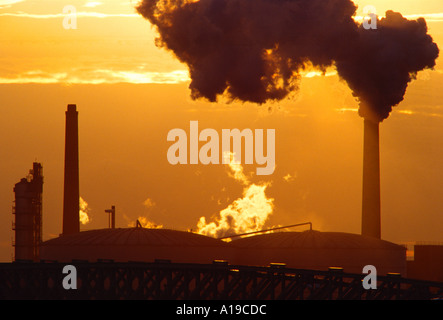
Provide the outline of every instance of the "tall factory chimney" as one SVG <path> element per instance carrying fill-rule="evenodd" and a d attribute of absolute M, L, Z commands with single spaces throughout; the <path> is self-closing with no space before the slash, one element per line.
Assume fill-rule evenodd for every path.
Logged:
<path fill-rule="evenodd" d="M 79 211 L 79 164 L 78 141 L 78 114 L 75 104 L 69 104 L 66 113 L 65 150 L 64 186 L 63 218 L 63 234 L 71 234 L 80 232 Z"/>
<path fill-rule="evenodd" d="M 362 235 L 370 236 L 380 239 L 381 237 L 381 215 L 380 192 L 380 163 L 379 140 L 379 122 L 366 119 L 364 121 L 364 139 L 363 162 L 363 184 L 362 207 L 362 227 L 361 231 Z"/>

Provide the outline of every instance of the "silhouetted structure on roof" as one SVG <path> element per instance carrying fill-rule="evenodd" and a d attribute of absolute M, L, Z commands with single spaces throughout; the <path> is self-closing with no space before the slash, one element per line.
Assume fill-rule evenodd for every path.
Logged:
<path fill-rule="evenodd" d="M 105 212 L 109 214 L 109 228 L 115 229 L 115 216 L 116 210 L 115 212 L 115 207 L 114 205 L 110 208 L 112 209 L 106 209 Z"/>

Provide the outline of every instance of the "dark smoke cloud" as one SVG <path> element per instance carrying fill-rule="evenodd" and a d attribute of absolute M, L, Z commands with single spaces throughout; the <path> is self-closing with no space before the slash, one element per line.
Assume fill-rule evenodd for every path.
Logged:
<path fill-rule="evenodd" d="M 297 88 L 298 73 L 309 61 L 320 70 L 332 65 L 334 53 L 345 44 L 345 39 L 358 31 L 351 17 L 356 8 L 353 3 L 347 0 L 319 0 L 299 1 L 277 0 L 202 0 L 198 2 L 189 2 L 181 0 L 145 0 L 138 8 L 139 13 L 157 27 L 160 36 L 157 40 L 157 44 L 172 51 L 178 59 L 188 65 L 191 78 L 190 88 L 193 98 L 206 98 L 212 101 L 225 92 L 234 99 L 262 103 L 268 100 L 280 100 Z"/>
<path fill-rule="evenodd" d="M 435 66 L 435 61 L 439 54 L 439 49 L 428 34 L 425 20 L 421 18 L 415 21 L 408 20 L 399 13 L 387 10 L 386 17 L 378 21 L 376 30 L 367 30 L 359 26 L 359 37 L 352 41 L 349 52 L 343 52 L 343 56 L 336 61 L 337 70 L 340 76 L 345 79 L 351 89 L 360 102 L 359 112 L 362 117 L 375 121 L 381 121 L 387 118 L 393 107 L 403 100 L 409 82 L 415 78 L 418 71 Z"/>
<path fill-rule="evenodd" d="M 365 117 L 374 116 L 380 121 L 389 114 L 391 107 L 402 100 L 407 84 L 418 70 L 433 66 L 438 53 L 437 47 L 428 35 L 424 20 L 408 21 L 395 13 L 388 13 L 388 17 L 380 21 L 378 30 L 365 30 L 352 19 L 357 7 L 351 0 L 202 0 L 198 1 L 182 0 L 143 0 L 136 10 L 156 27 L 160 35 L 156 40 L 157 45 L 172 51 L 179 60 L 187 64 L 191 78 L 191 95 L 194 99 L 205 98 L 214 103 L 219 95 L 227 94 L 231 99 L 261 103 L 271 100 L 281 100 L 297 89 L 301 71 L 310 65 L 322 71 L 336 63 L 339 74 L 348 84 L 361 103 L 361 115 Z"/>

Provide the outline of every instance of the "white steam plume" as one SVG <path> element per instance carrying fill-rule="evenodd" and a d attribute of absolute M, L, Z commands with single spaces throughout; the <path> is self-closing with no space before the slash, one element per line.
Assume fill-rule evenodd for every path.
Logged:
<path fill-rule="evenodd" d="M 270 183 L 263 183 L 259 184 L 251 183 L 244 173 L 241 164 L 234 161 L 232 154 L 226 154 L 223 156 L 230 156 L 230 161 L 229 166 L 230 170 L 229 175 L 244 185 L 243 197 L 235 200 L 226 208 L 220 211 L 217 217 L 214 218 L 214 221 L 207 223 L 206 218 L 202 216 L 199 220 L 197 226 L 197 233 L 218 238 L 221 237 L 236 234 L 258 231 L 263 228 L 268 218 L 273 212 L 273 199 L 267 198 L 265 192 Z"/>

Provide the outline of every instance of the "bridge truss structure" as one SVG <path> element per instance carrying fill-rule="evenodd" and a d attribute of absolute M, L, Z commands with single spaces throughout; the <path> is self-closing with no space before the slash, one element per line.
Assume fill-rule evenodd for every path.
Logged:
<path fill-rule="evenodd" d="M 430 300 L 443 296 L 443 283 L 423 281 L 404 278 L 397 274 L 378 276 L 376 289 L 365 289 L 362 284 L 365 274 L 349 274 L 340 269 L 332 268 L 328 271 L 292 269 L 280 264 L 275 264 L 265 267 L 238 266 L 215 260 L 213 264 L 183 264 L 166 261 L 157 261 L 152 263 L 136 262 L 121 263 L 110 261 L 89 262 L 81 261 L 74 261 L 70 263 L 48 262 L 24 262 L 0 263 L 0 300 L 15 299 L 84 299 L 115 300 L 120 299 L 143 300 Z M 62 282 L 68 274 L 62 272 L 67 264 L 75 267 L 77 289 L 65 289 Z"/>

